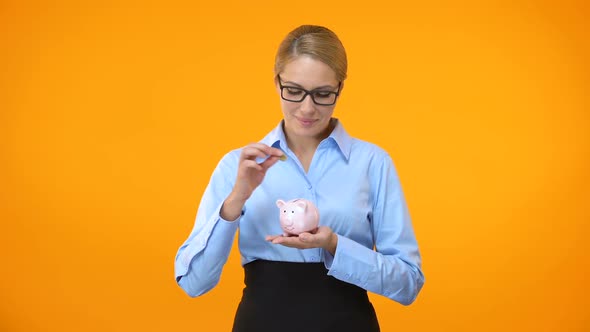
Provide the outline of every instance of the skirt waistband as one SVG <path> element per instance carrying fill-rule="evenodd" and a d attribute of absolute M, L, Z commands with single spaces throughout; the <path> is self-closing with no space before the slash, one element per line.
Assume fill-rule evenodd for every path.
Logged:
<path fill-rule="evenodd" d="M 366 290 L 352 284 L 341 281 L 329 275 L 324 263 L 305 263 L 257 260 L 244 265 L 245 277 L 244 281 L 247 289 L 261 291 L 300 294 L 311 293 L 318 295 L 327 295 L 336 294 L 339 298 L 346 297 L 367 297 Z"/>

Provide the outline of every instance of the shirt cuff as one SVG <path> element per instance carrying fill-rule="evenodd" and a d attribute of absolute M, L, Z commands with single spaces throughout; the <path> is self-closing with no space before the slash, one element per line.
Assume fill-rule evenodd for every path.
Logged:
<path fill-rule="evenodd" d="M 328 274 L 340 280 L 355 284 L 364 288 L 367 286 L 367 272 L 373 271 L 376 267 L 372 264 L 374 252 L 370 249 L 344 236 L 338 235 L 338 242 L 334 257 L 324 249 L 323 257 L 325 266 L 328 270 Z"/>
<path fill-rule="evenodd" d="M 240 214 L 235 220 L 231 221 L 225 219 L 221 217 L 221 210 L 223 206 L 223 202 L 219 207 L 218 210 L 218 214 L 219 220 L 220 220 L 226 223 L 238 223 L 241 218 L 245 213 L 246 209 L 246 208 L 245 204 Z"/>
<path fill-rule="evenodd" d="M 222 218 L 220 215 L 222 204 L 220 204 L 218 208 L 214 219 L 204 227 L 201 231 L 197 233 L 184 250 L 181 255 L 181 259 L 177 260 L 176 267 L 176 279 L 184 275 L 188 272 L 190 264 L 194 257 L 202 251 L 204 250 L 211 236 L 217 237 L 221 241 L 214 241 L 219 242 L 233 237 L 238 227 L 240 218 L 245 214 L 245 207 L 242 211 L 241 215 L 234 221 L 228 221 Z"/>

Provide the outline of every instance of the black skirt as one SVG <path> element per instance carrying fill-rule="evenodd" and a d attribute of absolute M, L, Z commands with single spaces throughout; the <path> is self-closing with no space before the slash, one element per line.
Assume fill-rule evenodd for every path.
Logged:
<path fill-rule="evenodd" d="M 256 260 L 245 265 L 245 286 L 242 298 L 236 313 L 232 332 L 291 332 L 304 332 L 344 331 L 375 332 L 380 331 L 376 314 L 365 290 L 327 275 L 327 271 L 323 263 L 297 263 Z"/>

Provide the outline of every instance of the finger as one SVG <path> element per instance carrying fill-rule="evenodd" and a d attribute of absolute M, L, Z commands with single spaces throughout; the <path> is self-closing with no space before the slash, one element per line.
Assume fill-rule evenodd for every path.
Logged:
<path fill-rule="evenodd" d="M 297 237 L 295 236 L 288 236 L 278 235 L 280 236 L 276 236 L 271 242 L 275 244 L 292 245 L 296 242 L 298 242 L 299 241 Z"/>
<path fill-rule="evenodd" d="M 267 154 L 263 151 L 257 148 L 250 146 L 246 146 L 248 147 L 243 148 L 241 155 L 241 159 L 252 160 L 258 158 L 262 159 L 267 157 Z"/>
<path fill-rule="evenodd" d="M 263 170 L 267 170 L 276 163 L 278 162 L 279 158 L 280 157 L 272 156 L 268 158 L 265 161 L 260 164 Z"/>
<path fill-rule="evenodd" d="M 263 170 L 262 166 L 261 166 L 253 160 L 246 160 L 243 162 L 243 166 L 247 168 L 251 168 L 259 171 L 263 171 Z"/>
<path fill-rule="evenodd" d="M 281 235 L 269 235 L 265 237 L 265 240 L 268 241 L 272 241 L 277 238 L 283 236 Z"/>
<path fill-rule="evenodd" d="M 275 156 L 280 157 L 286 154 L 280 149 L 268 146 L 268 145 L 261 143 L 253 143 L 249 145 L 249 147 L 256 148 L 266 154 L 264 155 L 271 156 Z"/>
<path fill-rule="evenodd" d="M 301 242 L 301 240 L 297 237 L 280 237 L 275 239 L 271 242 L 274 244 L 278 244 L 289 247 L 302 249 L 309 248 L 309 245 L 305 243 Z"/>
<path fill-rule="evenodd" d="M 316 237 L 315 235 L 308 232 L 304 232 L 304 233 L 299 234 L 299 238 L 302 242 L 312 244 L 315 242 L 316 242 Z"/>
<path fill-rule="evenodd" d="M 315 247 L 321 247 L 329 239 L 330 233 L 330 229 L 324 226 L 322 226 L 311 231 L 302 233 L 298 236 L 303 243 L 306 243 Z"/>
<path fill-rule="evenodd" d="M 275 236 L 269 241 L 272 242 L 274 244 L 280 244 L 284 243 L 283 238 L 283 236 Z"/>
<path fill-rule="evenodd" d="M 273 148 L 275 147 L 271 148 L 271 154 L 269 155 L 273 155 L 279 157 L 285 157 L 286 159 L 286 155 L 281 149 L 277 148 Z"/>

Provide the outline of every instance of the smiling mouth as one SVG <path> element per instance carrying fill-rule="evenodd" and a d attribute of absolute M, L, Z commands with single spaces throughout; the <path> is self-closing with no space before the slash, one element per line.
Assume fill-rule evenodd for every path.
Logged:
<path fill-rule="evenodd" d="M 318 120 L 309 119 L 305 119 L 297 118 L 300 123 L 304 126 L 307 127 L 312 125 Z"/>

